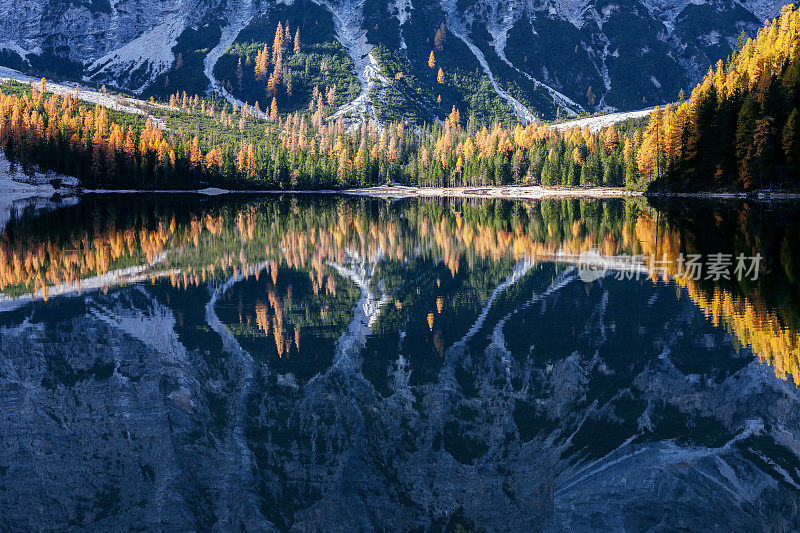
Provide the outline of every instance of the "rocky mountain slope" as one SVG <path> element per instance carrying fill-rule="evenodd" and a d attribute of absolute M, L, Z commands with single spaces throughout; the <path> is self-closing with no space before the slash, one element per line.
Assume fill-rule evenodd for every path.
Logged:
<path fill-rule="evenodd" d="M 286 3 L 267 0 L 177 0 L 163 3 L 150 0 L 1 0 L 0 5 L 0 64 L 40 74 L 82 79 L 89 84 L 109 84 L 139 94 L 164 95 L 183 90 L 198 92 L 214 89 L 231 99 L 238 96 L 226 86 L 235 76 L 230 70 L 219 72 L 214 66 L 249 27 L 248 42 L 263 40 L 271 44 L 274 27 L 263 21 L 297 20 L 302 32 L 341 50 L 346 80 L 338 80 L 340 113 L 366 113 L 384 118 L 406 117 L 421 123 L 446 115 L 454 104 L 465 116 L 473 110 L 478 118 L 515 116 L 523 121 L 590 110 L 633 109 L 676 99 L 679 90 L 688 88 L 717 60 L 730 54 L 742 32 L 752 36 L 764 18 L 778 14 L 779 2 L 715 0 L 705 2 L 616 0 L 504 1 L 471 0 L 298 0 Z M 431 51 L 436 55 L 436 69 L 427 65 Z M 326 58 L 311 57 L 311 71 Z M 436 80 L 439 66 L 444 72 L 444 83 Z M 287 106 L 306 107 L 307 100 Z M 341 91 L 344 82 L 351 90 Z"/>
<path fill-rule="evenodd" d="M 438 211 L 435 204 L 275 196 L 260 202 L 242 199 L 156 198 L 152 196 L 124 200 L 86 197 L 77 206 L 12 216 L 1 236 L 5 258 L 12 239 L 29 249 L 68 250 L 69 265 L 80 238 L 121 255 L 85 254 L 93 268 L 70 267 L 81 279 L 80 286 L 31 297 L 7 284 L 0 305 L 0 530 L 220 530 L 448 531 L 795 530 L 800 520 L 800 402 L 796 302 L 789 276 L 797 272 L 795 208 L 669 201 L 667 211 L 637 211 L 636 203 L 544 201 L 529 212 L 499 202 L 494 209 Z M 641 252 L 689 245 L 688 250 L 728 249 L 729 241 L 755 243 L 767 252 L 765 274 L 743 302 L 728 282 L 663 282 L 633 275 L 639 271 L 615 251 L 602 255 L 622 268 L 585 283 L 569 250 L 595 239 L 612 251 L 617 243 L 641 243 Z M 104 285 L 90 277 L 97 263 L 105 264 Z M 516 236 L 498 229 L 503 220 L 514 221 Z M 744 231 L 741 213 L 753 215 Z"/>
<path fill-rule="evenodd" d="M 265 360 L 253 336 L 237 328 L 237 314 L 260 281 L 236 275 L 210 294 L 204 286 L 179 293 L 165 284 L 132 286 L 104 294 L 40 303 L 0 314 L 2 395 L 0 471 L 5 481 L 0 491 L 1 523 L 6 529 L 143 527 L 160 529 L 279 530 L 407 530 L 479 525 L 487 529 L 638 530 L 658 522 L 663 528 L 753 530 L 766 523 L 786 531 L 797 523 L 798 427 L 797 390 L 746 353 L 736 353 L 725 330 L 714 328 L 685 296 L 676 298 L 674 287 L 603 279 L 590 287 L 579 281 L 573 268 L 557 274 L 551 266 L 522 261 L 479 283 L 489 296 L 463 312 L 463 338 L 444 332 L 443 347 L 421 343 L 416 320 L 397 326 L 375 322 L 375 295 L 369 294 L 370 264 L 355 257 L 350 265 L 337 265 L 339 294 L 331 302 L 355 301 L 351 312 L 330 323 L 335 342 L 322 342 L 286 358 Z M 309 277 L 281 271 L 294 284 L 296 305 L 306 297 L 299 282 Z M 440 268 L 422 261 L 420 268 Z"/>

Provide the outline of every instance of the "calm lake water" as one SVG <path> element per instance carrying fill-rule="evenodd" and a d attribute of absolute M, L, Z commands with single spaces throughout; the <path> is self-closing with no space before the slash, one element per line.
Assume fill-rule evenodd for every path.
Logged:
<path fill-rule="evenodd" d="M 800 208 L 793 204 L 610 200 L 520 202 L 447 200 L 403 201 L 309 196 L 222 197 L 166 196 L 100 196 L 0 213 L 0 457 L 0 530 L 87 528 L 95 530 L 435 530 L 798 530 L 800 517 Z M 703 271 L 686 275 L 688 258 Z"/>

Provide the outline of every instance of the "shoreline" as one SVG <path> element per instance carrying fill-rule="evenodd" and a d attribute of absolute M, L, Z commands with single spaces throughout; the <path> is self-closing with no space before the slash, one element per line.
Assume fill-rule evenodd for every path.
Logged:
<path fill-rule="evenodd" d="M 530 200 L 572 198 L 602 199 L 636 197 L 669 198 L 693 198 L 747 200 L 800 200 L 800 192 L 776 191 L 762 190 L 746 192 L 651 192 L 631 190 L 620 187 L 587 187 L 504 186 L 448 187 L 413 187 L 400 185 L 388 186 L 379 186 L 349 189 L 291 190 L 224 189 L 212 187 L 202 189 L 158 190 L 123 189 L 66 189 L 57 192 L 68 195 L 73 194 L 78 196 L 96 194 L 198 194 L 207 196 L 238 195 L 314 194 L 358 196 L 389 199 L 424 198 L 462 198 L 485 199 Z"/>
<path fill-rule="evenodd" d="M 642 196 L 642 192 L 613 187 L 572 188 L 558 187 L 526 186 L 486 186 L 464 187 L 412 187 L 395 185 L 341 190 L 342 194 L 383 198 L 415 198 L 438 197 L 506 199 L 510 200 L 527 199 L 534 200 L 556 198 L 616 198 Z"/>

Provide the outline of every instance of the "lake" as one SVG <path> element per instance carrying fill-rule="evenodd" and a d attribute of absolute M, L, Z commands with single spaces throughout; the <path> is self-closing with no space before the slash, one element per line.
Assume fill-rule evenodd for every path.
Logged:
<path fill-rule="evenodd" d="M 307 195 L 209 197 L 169 195 L 91 195 L 0 212 L 0 493 L 0 529 L 315 530 L 451 530 L 797 530 L 800 520 L 800 206 L 790 203 L 648 200 L 388 200 Z"/>

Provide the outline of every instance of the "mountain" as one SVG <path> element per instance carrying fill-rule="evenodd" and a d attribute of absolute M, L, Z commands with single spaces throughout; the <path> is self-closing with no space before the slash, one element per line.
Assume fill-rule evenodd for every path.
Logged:
<path fill-rule="evenodd" d="M 742 33 L 753 35 L 764 18 L 777 15 L 781 3 L 765 1 L 562 0 L 558 1 L 475 0 L 293 0 L 287 3 L 259 0 L 0 0 L 0 64 L 39 75 L 81 80 L 94 86 L 103 84 L 148 97 L 168 98 L 174 92 L 202 93 L 213 89 L 230 100 L 257 101 L 263 110 L 270 102 L 263 79 L 250 87 L 237 76 L 238 59 L 243 59 L 244 79 L 251 73 L 256 56 L 265 44 L 272 48 L 279 21 L 291 40 L 299 27 L 302 44 L 297 53 L 287 50 L 281 87 L 273 94 L 281 111 L 306 109 L 315 86 L 327 96 L 336 85 L 332 99 L 341 114 L 368 114 L 384 120 L 403 118 L 419 123 L 445 117 L 454 105 L 465 117 L 474 112 L 476 120 L 551 118 L 589 111 L 639 108 L 676 99 L 680 90 L 693 86 L 716 60 L 729 56 Z M 435 57 L 433 69 L 428 65 L 432 51 Z"/>
<path fill-rule="evenodd" d="M 0 238 L 0 264 L 5 300 L 0 300 L 0 433 L 3 447 L 0 456 L 0 529 L 330 531 L 642 531 L 656 523 L 664 530 L 795 531 L 800 490 L 797 293 L 790 281 L 797 267 L 798 210 L 790 204 L 763 211 L 757 223 L 729 204 L 692 204 L 673 199 L 659 216 L 642 201 L 525 203 L 513 212 L 495 202 L 447 204 L 304 196 L 222 197 L 205 201 L 180 195 L 126 199 L 101 196 L 55 212 L 27 212 L 9 222 Z M 546 261 L 596 243 L 612 254 L 715 250 L 764 250 L 766 270 L 756 283 L 690 282 L 685 286 L 607 275 L 588 285 L 573 268 Z M 44 301 L 24 295 L 44 279 L 69 286 L 73 292 Z M 144 283 L 132 283 L 119 273 L 120 267 L 143 274 Z M 48 262 L 35 261 L 39 249 L 47 251 Z M 83 239 L 88 254 L 73 253 Z"/>
<path fill-rule="evenodd" d="M 689 99 L 675 106 L 656 107 L 651 113 L 636 156 L 639 173 L 652 190 L 751 190 L 777 187 L 794 191 L 800 182 L 800 58 L 798 38 L 800 34 L 800 14 L 792 4 L 781 9 L 781 14 L 759 31 L 755 39 L 749 39 L 727 63 L 719 62 L 693 90 Z"/>

